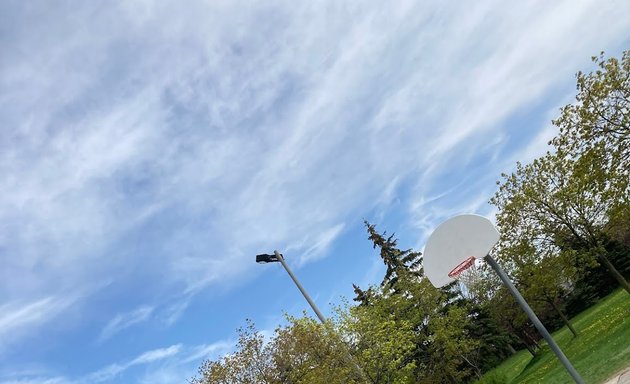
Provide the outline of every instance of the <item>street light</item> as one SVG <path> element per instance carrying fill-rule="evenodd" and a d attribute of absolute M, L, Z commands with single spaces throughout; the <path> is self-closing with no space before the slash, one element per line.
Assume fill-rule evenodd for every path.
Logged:
<path fill-rule="evenodd" d="M 277 257 L 275 255 L 265 254 L 258 254 L 260 255 L 256 255 L 256 262 L 260 264 L 264 264 L 272 262 L 276 262 L 279 261 Z"/>
<path fill-rule="evenodd" d="M 321 323 L 325 323 L 325 318 L 319 310 L 308 294 L 292 272 L 286 263 L 282 254 L 281 255 L 276 249 L 273 254 L 262 254 L 256 255 L 256 262 L 260 264 L 264 264 L 274 262 L 280 262 L 294 282 L 317 316 L 321 322 Z"/>
<path fill-rule="evenodd" d="M 256 255 L 256 262 L 260 264 L 265 264 L 273 262 L 280 262 L 305 298 L 323 325 L 325 323 L 325 319 L 323 315 L 319 310 L 308 294 L 287 265 L 282 254 L 275 250 L 273 254 L 262 254 Z M 357 375 L 365 382 L 369 382 L 366 375 L 362 369 L 351 354 L 349 350 L 346 350 L 346 358 L 349 363 L 351 363 Z"/>

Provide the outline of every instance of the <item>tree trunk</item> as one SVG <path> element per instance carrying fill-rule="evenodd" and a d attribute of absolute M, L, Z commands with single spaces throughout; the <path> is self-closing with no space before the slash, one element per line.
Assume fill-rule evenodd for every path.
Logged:
<path fill-rule="evenodd" d="M 517 353 L 517 352 L 511 344 L 509 344 L 507 345 L 509 350 L 512 355 Z"/>
<path fill-rule="evenodd" d="M 537 345 L 534 340 L 532 344 L 532 338 L 528 336 L 526 332 L 522 331 L 522 336 L 518 336 L 518 337 L 529 352 L 534 358 L 537 354 L 536 349 L 537 349 Z"/>
<path fill-rule="evenodd" d="M 525 346 L 528 351 L 532 356 L 532 357 L 536 357 L 537 354 L 535 349 L 527 343 L 524 343 Z"/>
<path fill-rule="evenodd" d="M 568 328 L 570 330 L 574 337 L 578 336 L 577 332 L 573 327 L 568 319 L 565 315 L 555 303 L 555 300 L 551 299 L 553 300 L 549 300 L 549 302 L 558 315 L 560 316 L 563 322 Z"/>
<path fill-rule="evenodd" d="M 528 329 L 524 329 L 523 332 L 525 335 L 531 342 L 536 349 L 540 348 L 538 341 L 526 330 Z"/>
<path fill-rule="evenodd" d="M 477 365 L 473 364 L 465 355 L 460 355 L 465 362 L 473 368 L 474 372 L 478 379 L 482 378 L 482 374 L 480 370 Z"/>
<path fill-rule="evenodd" d="M 616 268 L 612 264 L 609 260 L 603 253 L 599 253 L 599 258 L 610 273 L 618 282 L 622 288 L 624 288 L 630 295 L 630 285 Z"/>

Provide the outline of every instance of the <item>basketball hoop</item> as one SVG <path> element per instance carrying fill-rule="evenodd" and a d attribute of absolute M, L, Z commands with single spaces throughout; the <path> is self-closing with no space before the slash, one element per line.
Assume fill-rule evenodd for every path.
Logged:
<path fill-rule="evenodd" d="M 465 286 L 465 290 L 462 290 L 462 294 L 466 295 L 470 295 L 471 289 L 473 289 L 474 284 L 478 282 L 480 278 L 477 268 L 476 258 L 474 256 L 470 256 L 463 261 L 454 268 L 448 273 L 448 276 L 457 280 L 461 284 Z"/>
<path fill-rule="evenodd" d="M 463 281 L 467 274 L 476 271 L 476 261 L 485 257 L 490 251 L 499 239 L 499 234 L 495 227 L 487 218 L 476 215 L 459 215 L 444 222 L 430 235 L 424 250 L 423 266 L 426 275 L 435 287 L 442 287 L 456 279 Z"/>
<path fill-rule="evenodd" d="M 489 253 L 500 238 L 500 234 L 490 220 L 482 216 L 466 214 L 456 216 L 439 225 L 428 238 L 424 251 L 423 264 L 425 275 L 437 289 L 450 283 L 455 279 L 467 287 L 466 294 L 471 294 L 470 285 L 474 286 L 479 280 L 481 270 L 475 261 L 475 257 L 482 259 L 490 265 L 513 296 L 562 363 L 577 384 L 584 384 L 583 380 L 546 329 L 513 284 L 509 277 L 496 261 L 491 257 Z M 450 269 L 452 265 L 456 265 L 454 269 Z"/>
<path fill-rule="evenodd" d="M 470 256 L 460 263 L 448 273 L 448 276 L 452 278 L 458 278 L 462 272 L 463 272 L 469 268 L 474 264 L 476 258 L 474 256 Z"/>

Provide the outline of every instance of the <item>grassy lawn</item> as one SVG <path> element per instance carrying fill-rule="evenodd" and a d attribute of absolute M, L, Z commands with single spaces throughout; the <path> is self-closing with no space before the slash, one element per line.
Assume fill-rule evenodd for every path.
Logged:
<path fill-rule="evenodd" d="M 630 365 L 630 295 L 620 288 L 592 307 L 574 317 L 571 321 L 579 335 L 574 339 L 566 326 L 552 335 L 586 383 L 601 383 L 616 372 Z M 525 350 L 519 352 L 485 375 L 478 383 L 572 383 L 572 379 L 546 344 L 535 359 Z"/>

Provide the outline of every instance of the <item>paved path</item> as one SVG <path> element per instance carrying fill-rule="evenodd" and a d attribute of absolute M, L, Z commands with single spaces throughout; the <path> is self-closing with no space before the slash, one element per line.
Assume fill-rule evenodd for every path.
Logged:
<path fill-rule="evenodd" d="M 630 384 L 630 367 L 629 367 L 624 370 L 620 372 L 613 377 L 608 380 L 603 384 Z"/>

